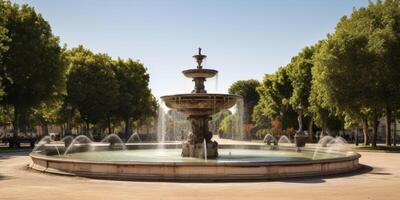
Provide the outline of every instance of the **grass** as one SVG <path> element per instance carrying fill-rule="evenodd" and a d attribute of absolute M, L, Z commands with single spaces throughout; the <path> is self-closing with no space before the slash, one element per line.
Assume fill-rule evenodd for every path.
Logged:
<path fill-rule="evenodd" d="M 354 149 L 359 150 L 377 151 L 380 151 L 394 153 L 400 153 L 400 146 L 387 146 L 379 145 L 376 147 L 368 146 L 364 146 L 360 145 L 362 146 L 354 147 Z"/>
<path fill-rule="evenodd" d="M 30 151 L 33 149 L 28 146 L 23 146 L 20 148 L 9 148 L 9 147 L 4 145 L 0 145 L 0 153 L 8 153 L 17 152 Z"/>

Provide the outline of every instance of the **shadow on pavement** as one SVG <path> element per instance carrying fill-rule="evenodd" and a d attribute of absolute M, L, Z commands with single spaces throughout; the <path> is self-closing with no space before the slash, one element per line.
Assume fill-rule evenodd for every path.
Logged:
<path fill-rule="evenodd" d="M 361 165 L 359 169 L 352 172 L 338 174 L 322 176 L 314 177 L 297 178 L 293 178 L 281 180 L 281 182 L 292 183 L 307 183 L 311 184 L 322 183 L 326 182 L 326 179 L 342 178 L 345 177 L 356 176 L 370 173 L 375 169 L 370 166 L 365 165 Z"/>

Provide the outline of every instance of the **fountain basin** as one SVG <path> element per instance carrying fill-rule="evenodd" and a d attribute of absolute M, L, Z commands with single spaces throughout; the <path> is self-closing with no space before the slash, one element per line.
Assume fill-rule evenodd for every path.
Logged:
<path fill-rule="evenodd" d="M 167 107 L 171 108 L 188 115 L 196 115 L 201 116 L 210 115 L 214 114 L 218 112 L 222 109 L 226 109 L 230 108 L 235 105 L 236 101 L 242 97 L 238 95 L 222 94 L 197 93 L 196 93 L 191 94 L 181 94 L 162 96 L 161 98 L 165 103 Z"/>
<path fill-rule="evenodd" d="M 198 68 L 196 69 L 190 69 L 182 71 L 182 72 L 186 77 L 191 78 L 211 78 L 215 76 L 218 72 L 217 70 L 209 69 Z"/>
<path fill-rule="evenodd" d="M 164 149 L 157 149 L 158 144 L 127 144 L 127 151 L 107 151 L 108 145 L 96 144 L 96 151 L 74 153 L 63 156 L 52 154 L 47 155 L 39 152 L 30 153 L 32 160 L 31 168 L 44 172 L 98 178 L 136 180 L 161 180 L 174 181 L 178 180 L 189 181 L 219 181 L 242 180 L 263 180 L 295 177 L 316 176 L 349 172 L 358 169 L 360 166 L 358 162 L 360 155 L 356 153 L 328 152 L 320 149 L 318 158 L 313 161 L 314 148 L 305 148 L 302 152 L 298 152 L 292 147 L 280 147 L 280 150 L 270 150 L 266 145 L 219 145 L 219 158 L 206 160 L 198 158 L 184 157 L 179 156 L 180 144 L 164 144 Z"/>

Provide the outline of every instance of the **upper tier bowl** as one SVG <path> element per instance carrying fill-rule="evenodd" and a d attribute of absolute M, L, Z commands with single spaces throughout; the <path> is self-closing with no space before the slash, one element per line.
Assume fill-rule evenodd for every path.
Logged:
<path fill-rule="evenodd" d="M 198 68 L 196 69 L 190 69 L 182 71 L 182 72 L 186 77 L 191 78 L 211 78 L 215 76 L 218 72 L 217 70 L 209 69 Z"/>
<path fill-rule="evenodd" d="M 241 99 L 242 97 L 237 95 L 223 94 L 194 93 L 196 94 L 178 94 L 174 95 L 162 96 L 161 98 L 165 103 L 167 107 L 174 109 L 187 115 L 211 115 L 216 113 L 223 109 L 228 109 L 235 105 L 238 99 Z"/>

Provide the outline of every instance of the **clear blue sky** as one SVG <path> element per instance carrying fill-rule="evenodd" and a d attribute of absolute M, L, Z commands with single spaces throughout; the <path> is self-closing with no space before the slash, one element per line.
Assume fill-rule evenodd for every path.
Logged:
<path fill-rule="evenodd" d="M 95 52 L 103 52 L 115 57 L 140 59 L 148 69 L 151 77 L 150 86 L 153 92 L 157 97 L 168 94 L 190 92 L 193 86 L 191 80 L 184 78 L 180 71 L 196 66 L 191 56 L 196 53 L 198 47 L 203 47 L 203 53 L 209 55 L 204 67 L 220 70 L 218 80 L 209 80 L 206 86 L 209 92 L 227 92 L 228 87 L 236 80 L 253 78 L 261 81 L 265 73 L 273 73 L 280 66 L 286 65 L 292 56 L 296 55 L 303 47 L 310 45 L 325 37 L 327 33 L 332 32 L 339 19 L 344 15 L 349 15 L 354 7 L 366 6 L 369 2 L 365 0 L 242 0 L 160 0 L 156 1 L 144 0 L 140 1 L 128 0 L 56 0 L 12 0 L 17 3 L 27 3 L 35 7 L 51 25 L 55 35 L 60 36 L 61 42 L 73 47 L 82 44 Z"/>

